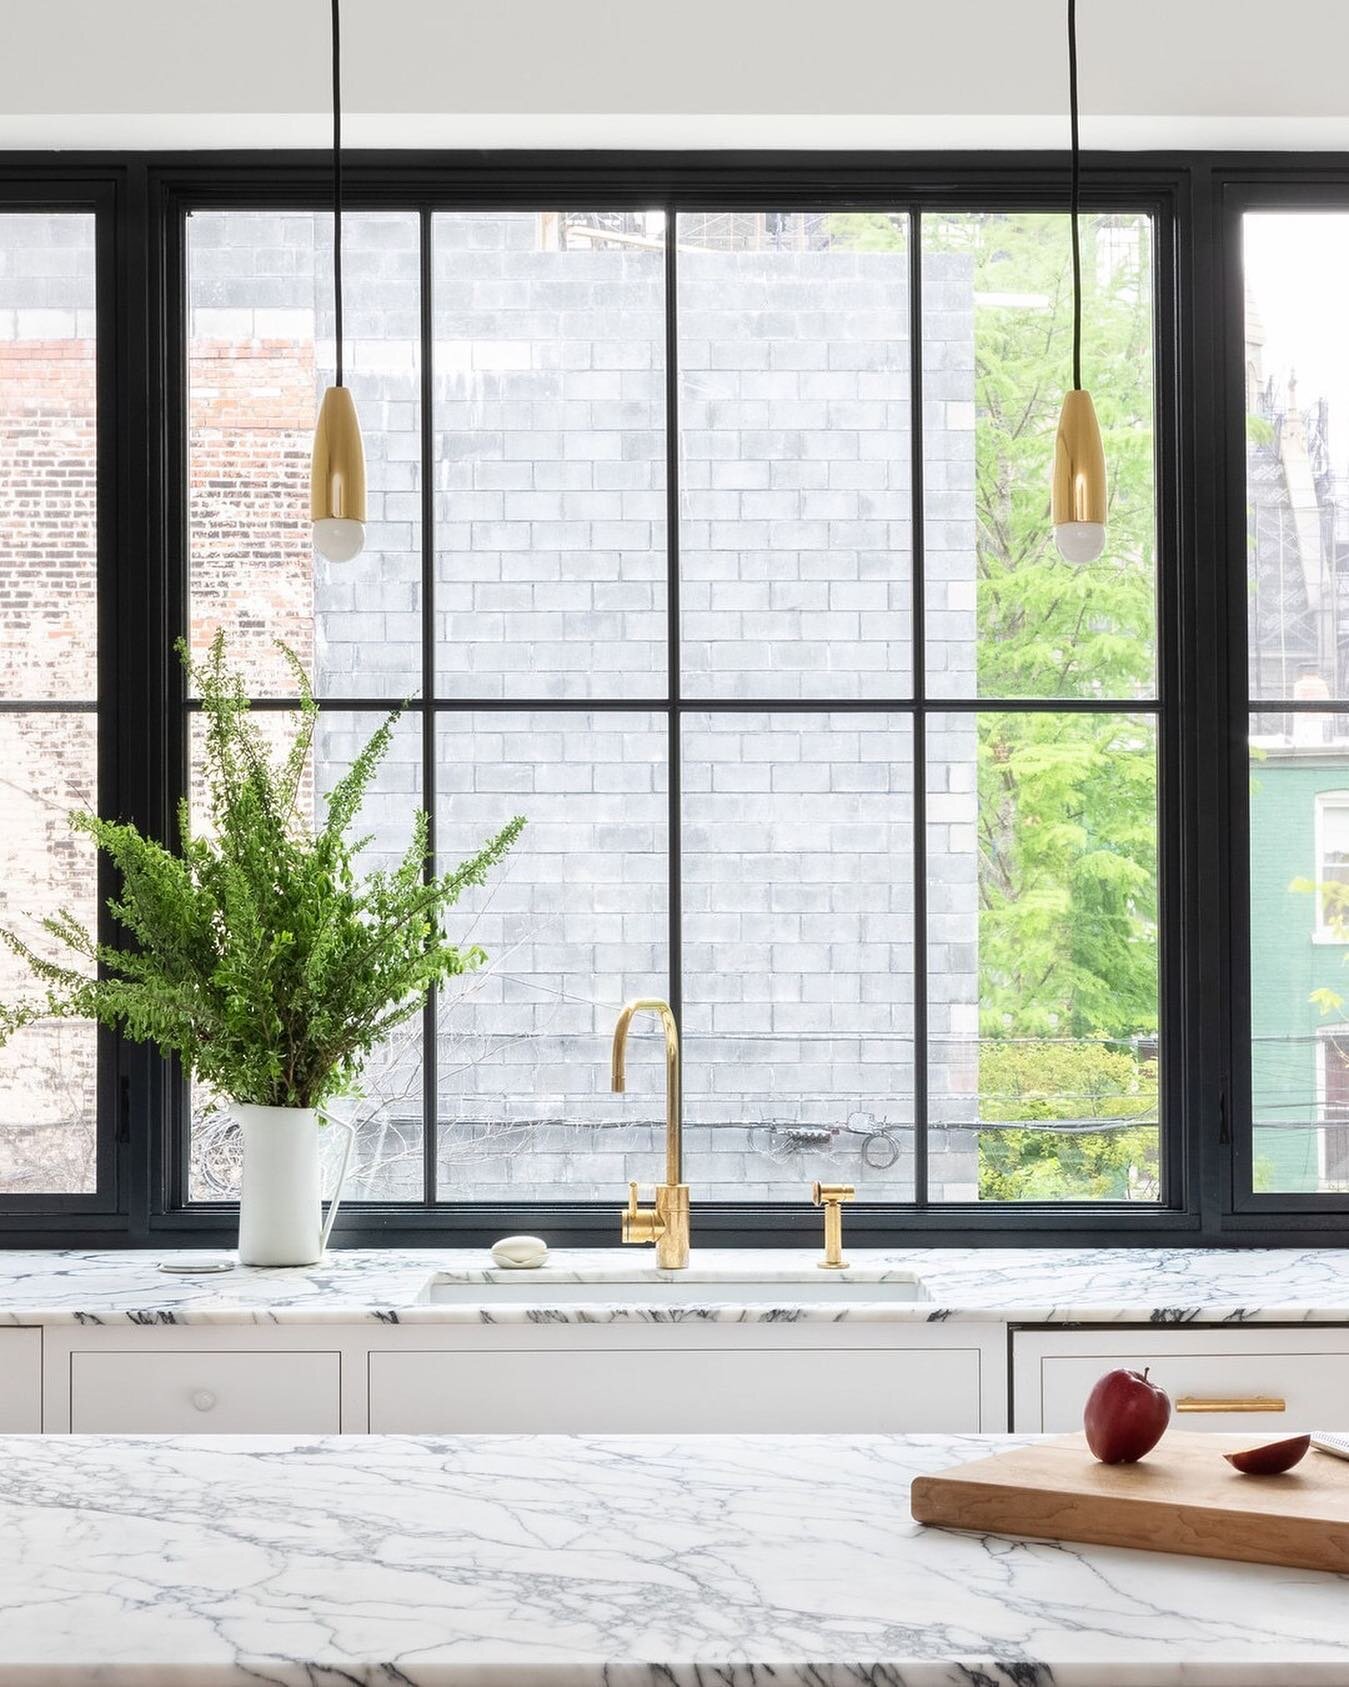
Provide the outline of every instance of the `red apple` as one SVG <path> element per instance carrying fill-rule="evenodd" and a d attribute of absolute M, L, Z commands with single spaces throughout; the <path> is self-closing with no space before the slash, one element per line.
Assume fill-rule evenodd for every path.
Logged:
<path fill-rule="evenodd" d="M 1108 1464 L 1138 1461 L 1158 1443 L 1169 1422 L 1171 1406 L 1166 1392 L 1148 1380 L 1148 1373 L 1116 1368 L 1101 1377 L 1090 1392 L 1084 1410 L 1084 1429 L 1088 1446 L 1097 1459 Z"/>

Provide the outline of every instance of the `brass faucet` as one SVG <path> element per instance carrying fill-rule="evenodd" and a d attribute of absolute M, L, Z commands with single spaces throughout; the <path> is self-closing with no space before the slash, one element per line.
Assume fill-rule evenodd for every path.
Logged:
<path fill-rule="evenodd" d="M 812 1191 L 813 1204 L 824 1208 L 825 1257 L 816 1264 L 822 1269 L 845 1269 L 848 1262 L 842 1258 L 842 1203 L 855 1199 L 855 1186 L 844 1184 L 825 1184 L 815 1181 Z"/>
<path fill-rule="evenodd" d="M 666 1176 L 664 1184 L 656 1186 L 653 1207 L 643 1209 L 639 1204 L 639 1185 L 630 1181 L 628 1205 L 621 1220 L 621 1239 L 624 1244 L 655 1244 L 658 1266 L 665 1269 L 685 1269 L 689 1261 L 690 1212 L 689 1190 L 682 1180 L 681 1092 L 681 1058 L 677 1023 L 670 1005 L 661 999 L 641 998 L 628 1003 L 621 1011 L 614 1029 L 612 1048 L 612 1091 L 625 1091 L 624 1055 L 629 1024 L 636 1013 L 649 1011 L 661 1017 L 665 1038 L 666 1066 Z"/>

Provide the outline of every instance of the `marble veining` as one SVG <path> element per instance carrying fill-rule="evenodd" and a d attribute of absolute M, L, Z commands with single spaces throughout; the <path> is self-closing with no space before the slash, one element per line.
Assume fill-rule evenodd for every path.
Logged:
<path fill-rule="evenodd" d="M 505 1291 L 523 1274 L 493 1269 L 486 1249 L 333 1250 L 319 1266 L 289 1270 L 241 1268 L 222 1276 L 187 1278 L 160 1274 L 154 1252 L 0 1251 L 0 1324 L 203 1325 L 357 1323 L 619 1323 L 824 1321 L 893 1322 L 969 1321 L 1139 1323 L 1349 1322 L 1349 1249 L 1212 1250 L 1134 1249 L 851 1250 L 844 1283 L 880 1282 L 917 1271 L 925 1286 L 925 1300 L 843 1304 L 793 1297 L 793 1283 L 816 1279 L 813 1250 L 697 1250 L 688 1272 L 661 1274 L 630 1250 L 557 1250 L 531 1281 L 613 1283 L 614 1299 L 558 1306 L 512 1304 Z M 782 1294 L 753 1307 L 736 1303 L 732 1280 L 722 1301 L 703 1306 L 622 1304 L 622 1280 L 636 1274 L 702 1284 L 752 1275 L 757 1284 L 779 1284 Z M 483 1303 L 428 1305 L 425 1298 L 432 1275 L 447 1271 L 484 1284 Z"/>
<path fill-rule="evenodd" d="M 1273 1681 L 1349 1684 L 1349 1584 L 1328 1574 L 920 1529 L 908 1515 L 911 1477 L 1014 1443 L 998 1437 L 504 1437 L 445 1438 L 69 1437 L 0 1439 L 0 1684 L 123 1687 L 397 1684 L 401 1687 L 1052 1687 L 1268 1687 Z"/>

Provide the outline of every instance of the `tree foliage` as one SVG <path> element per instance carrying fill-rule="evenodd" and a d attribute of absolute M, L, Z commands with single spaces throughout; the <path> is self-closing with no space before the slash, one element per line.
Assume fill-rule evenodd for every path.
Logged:
<path fill-rule="evenodd" d="M 40 1018 L 88 1018 L 174 1056 L 213 1092 L 244 1103 L 313 1107 L 353 1090 L 365 1059 L 392 1029 L 418 1011 L 430 986 L 480 966 L 486 958 L 478 947 L 457 948 L 442 931 L 442 918 L 469 886 L 481 885 L 514 843 L 525 822 L 516 817 L 468 861 L 443 876 L 427 878 L 428 828 L 425 813 L 416 814 L 408 848 L 396 868 L 361 873 L 356 860 L 370 839 L 348 836 L 389 745 L 400 711 L 391 712 L 328 796 L 321 826 L 308 827 L 300 810 L 318 714 L 304 667 L 282 646 L 299 690 L 299 725 L 288 752 L 274 757 L 250 710 L 241 678 L 227 668 L 223 634 L 198 664 L 180 642 L 182 660 L 199 693 L 206 726 L 204 778 L 211 825 L 194 834 L 187 801 L 180 808 L 177 853 L 131 826 L 76 812 L 70 822 L 113 862 L 121 887 L 108 906 L 126 941 L 117 947 L 101 943 L 66 910 L 40 922 L 68 961 L 42 956 L 11 930 L 0 934 L 42 987 L 38 998 L 0 1012 L 0 1036 Z"/>
<path fill-rule="evenodd" d="M 1153 474 L 1151 255 L 1145 218 L 1083 218 L 1083 371 L 1100 419 L 1111 487 L 1106 553 L 1092 565 L 1066 563 L 1053 545 L 1048 487 L 1059 407 L 1071 374 L 1071 268 L 1067 218 L 1011 212 L 924 216 L 924 256 L 946 254 L 946 273 L 964 264 L 974 296 L 975 548 L 978 694 L 991 700 L 1118 700 L 1121 708 L 1100 712 L 982 710 L 976 718 L 978 776 L 980 1092 L 996 1092 L 1000 1038 L 1030 1037 L 1048 1079 L 1054 1039 L 1126 1039 L 1156 1031 L 1158 1014 L 1156 744 L 1150 721 L 1127 711 L 1131 700 L 1155 694 L 1156 609 Z M 1063 1136 L 987 1132 L 1001 1166 L 1022 1155 L 1035 1186 L 1077 1153 Z M 861 248 L 892 248 L 904 240 L 904 221 L 875 213 L 838 218 L 837 239 Z M 1122 1180 L 1092 1161 L 1083 1137 L 1079 1173 L 1067 1179 L 1082 1196 Z M 1099 1139 L 1102 1156 L 1117 1161 L 1156 1136 L 1140 1128 L 1131 1147 L 1118 1135 Z M 1014 1199 L 1003 1172 L 991 1168 L 980 1194 Z M 1138 1184 L 1138 1166 L 1122 1182 Z"/>
<path fill-rule="evenodd" d="M 1157 1075 L 1155 1061 L 1138 1061 L 1132 1051 L 1093 1042 L 1076 1043 L 993 1040 L 984 1047 L 980 1060 L 981 1116 L 985 1121 L 1037 1121 L 1057 1128 L 986 1130 L 980 1133 L 980 1195 L 986 1200 L 1049 1201 L 1060 1199 L 1156 1199 L 1158 1190 Z M 1068 1130 L 1066 1124 L 1108 1121 L 1108 1128 Z"/>
<path fill-rule="evenodd" d="M 1128 699 L 1154 691 L 1155 612 L 1149 256 L 1143 221 L 1129 220 L 1109 244 L 1103 219 L 1085 220 L 1083 368 L 1098 410 L 1111 480 L 1106 553 L 1092 565 L 1066 563 L 1055 549 L 1049 518 L 1048 473 L 1062 392 L 1070 377 L 1070 260 L 1064 218 L 1013 214 L 938 220 L 934 244 L 969 259 L 976 302 L 976 537 L 979 692 L 988 697 Z M 1157 1025 L 1155 739 L 1144 721 L 1115 713 L 983 714 L 979 721 L 981 1028 L 985 1034 L 1129 1037 Z M 1044 300 L 1039 309 L 1001 301 Z"/>

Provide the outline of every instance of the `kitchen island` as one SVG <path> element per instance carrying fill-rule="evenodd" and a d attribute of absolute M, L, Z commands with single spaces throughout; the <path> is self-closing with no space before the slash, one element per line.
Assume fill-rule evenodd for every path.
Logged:
<path fill-rule="evenodd" d="M 0 1438 L 0 1687 L 223 1687 L 227 1683 L 394 1683 L 415 1687 L 912 1687 L 978 1682 L 984 1687 L 1134 1687 L 1147 1682 L 1263 1687 L 1276 1680 L 1349 1685 L 1349 1581 L 1309 1572 L 925 1530 L 909 1518 L 910 1479 L 1014 1443 L 1006 1437 L 126 1437 Z"/>

